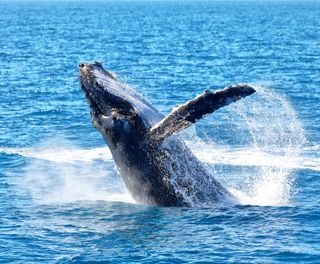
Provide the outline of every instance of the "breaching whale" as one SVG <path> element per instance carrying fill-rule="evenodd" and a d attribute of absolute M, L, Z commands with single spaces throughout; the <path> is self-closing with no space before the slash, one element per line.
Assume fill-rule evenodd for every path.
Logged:
<path fill-rule="evenodd" d="M 120 82 L 114 73 L 105 70 L 100 62 L 89 64 L 79 63 L 79 75 L 80 83 L 89 104 L 92 122 L 95 128 L 100 131 L 110 149 L 118 171 L 121 177 L 132 196 L 138 202 L 144 204 L 152 204 L 164 206 L 208 206 L 226 199 L 233 199 L 233 195 L 208 172 L 205 167 L 193 154 L 177 132 L 189 127 L 198 120 L 220 108 L 238 100 L 243 97 L 253 94 L 256 90 L 247 84 L 239 84 L 230 86 L 222 90 L 214 92 L 207 90 L 194 99 L 174 108 L 168 116 L 164 116 L 156 108 L 137 92 L 126 84 Z"/>

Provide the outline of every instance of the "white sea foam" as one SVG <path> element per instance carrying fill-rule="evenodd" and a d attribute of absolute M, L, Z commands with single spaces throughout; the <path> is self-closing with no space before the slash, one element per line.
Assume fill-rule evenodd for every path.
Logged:
<path fill-rule="evenodd" d="M 68 142 L 65 140 L 57 139 L 54 141 L 59 141 L 57 146 L 52 145 L 51 141 L 46 141 L 47 143 L 40 147 L 22 148 L 12 148 L 8 147 L 0 148 L 0 152 L 4 152 L 10 154 L 16 154 L 28 158 L 33 158 L 38 159 L 45 160 L 58 163 L 67 163 L 84 162 L 88 163 L 97 160 L 102 160 L 106 161 L 111 159 L 112 157 L 108 147 L 95 148 L 91 149 L 83 149 L 76 147 L 70 142 Z"/>
<path fill-rule="evenodd" d="M 20 155 L 28 158 L 24 173 L 23 179 L 16 183 L 19 188 L 24 188 L 32 197 L 35 203 L 66 203 L 80 201 L 94 201 L 99 200 L 127 202 L 132 203 L 134 202 L 127 190 L 124 187 L 122 182 L 117 176 L 114 164 L 111 158 L 111 154 L 108 148 L 81 149 L 65 139 L 57 138 L 43 143 L 40 147 L 24 148 L 1 148 L 0 151 L 12 154 Z"/>
<path fill-rule="evenodd" d="M 232 148 L 228 146 L 215 145 L 211 142 L 206 142 L 205 150 L 192 142 L 188 142 L 188 144 L 199 159 L 203 162 L 214 165 L 221 164 L 239 166 L 275 167 L 274 168 L 295 170 L 296 169 L 305 169 L 317 171 L 320 171 L 320 157 L 310 156 L 310 148 L 305 148 L 301 150 L 302 152 L 300 156 L 290 155 L 286 156 L 279 154 L 268 152 L 255 148 Z"/>

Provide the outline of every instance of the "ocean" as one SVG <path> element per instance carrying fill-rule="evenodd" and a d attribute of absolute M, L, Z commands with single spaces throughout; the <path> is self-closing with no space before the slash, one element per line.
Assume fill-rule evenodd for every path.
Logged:
<path fill-rule="evenodd" d="M 314 1 L 153 1 L 18 1 L 0 0 L 0 263 L 264 263 L 320 263 L 320 18 L 320 2 Z M 168 114 L 173 107 L 193 98 L 207 89 L 216 90 L 235 83 L 249 83 L 256 88 L 257 93 L 208 116 L 181 134 L 194 153 L 220 182 L 236 195 L 238 201 L 233 204 L 223 202 L 212 207 L 170 208 L 137 204 L 131 197 L 118 175 L 110 152 L 100 134 L 92 127 L 88 106 L 78 80 L 78 63 L 100 60 L 106 68 L 116 73 L 120 79 L 136 89 L 163 113 Z"/>

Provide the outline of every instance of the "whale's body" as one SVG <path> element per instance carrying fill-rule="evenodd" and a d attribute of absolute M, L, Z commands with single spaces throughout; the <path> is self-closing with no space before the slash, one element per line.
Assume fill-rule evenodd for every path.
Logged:
<path fill-rule="evenodd" d="M 193 154 L 181 138 L 176 133 L 189 126 L 202 117 L 222 107 L 243 97 L 254 93 L 254 89 L 247 85 L 236 85 L 215 93 L 208 91 L 183 105 L 176 108 L 166 117 L 144 98 L 133 89 L 117 80 L 115 75 L 103 69 L 101 63 L 96 62 L 92 64 L 79 64 L 79 77 L 82 88 L 89 103 L 93 125 L 100 131 L 110 149 L 120 175 L 131 194 L 137 202 L 145 204 L 153 204 L 165 206 L 179 206 L 210 205 L 226 198 L 233 198 L 229 191 L 223 186 L 208 172 L 204 166 Z"/>

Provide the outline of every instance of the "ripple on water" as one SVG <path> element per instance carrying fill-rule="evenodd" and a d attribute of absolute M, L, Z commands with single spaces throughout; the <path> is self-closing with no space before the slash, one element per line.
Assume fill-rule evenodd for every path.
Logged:
<path fill-rule="evenodd" d="M 191 262 L 214 263 L 318 263 L 320 259 L 319 214 L 319 108 L 319 18 L 320 5 L 315 2 L 259 2 L 207 2 L 111 3 L 77 1 L 36 3 L 2 1 L 0 16 L 0 221 L 0 262 L 29 263 L 109 263 L 131 262 L 187 263 Z M 274 195 L 274 179 L 286 179 L 290 187 L 289 195 L 271 200 L 262 199 L 254 205 L 221 205 L 211 208 L 163 208 L 134 204 L 116 174 L 111 156 L 99 134 L 91 127 L 89 111 L 77 80 L 77 66 L 80 61 L 101 60 L 109 68 L 148 97 L 152 103 L 164 113 L 168 113 L 175 104 L 183 103 L 208 88 L 219 89 L 233 83 L 250 82 L 266 89 L 239 104 L 223 109 L 198 124 L 196 131 L 206 145 L 193 141 L 188 143 L 195 153 L 226 186 L 237 189 L 254 198 L 255 194 Z M 301 145 L 301 126 L 308 141 Z"/>

